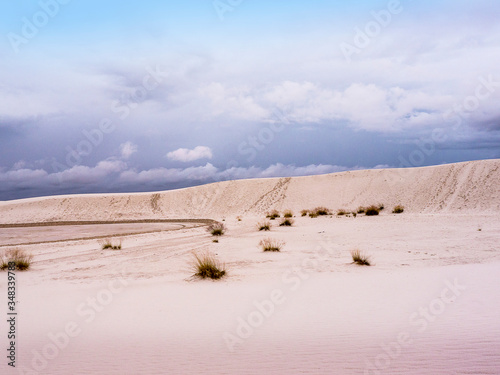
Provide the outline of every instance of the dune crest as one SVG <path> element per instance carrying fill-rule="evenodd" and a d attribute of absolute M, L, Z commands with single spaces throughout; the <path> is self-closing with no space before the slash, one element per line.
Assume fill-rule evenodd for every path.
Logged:
<path fill-rule="evenodd" d="M 214 218 L 240 214 L 259 215 L 272 209 L 289 209 L 297 211 L 323 205 L 334 210 L 341 208 L 354 209 L 361 205 L 384 203 L 389 209 L 398 204 L 404 205 L 407 212 L 422 213 L 456 212 L 473 213 L 497 213 L 500 209 L 500 159 L 494 159 L 418 168 L 369 170 L 354 171 L 315 176 L 224 181 L 190 188 L 151 193 L 67 195 L 0 202 L 0 223 L 77 220 L 98 220 L 180 218 Z"/>

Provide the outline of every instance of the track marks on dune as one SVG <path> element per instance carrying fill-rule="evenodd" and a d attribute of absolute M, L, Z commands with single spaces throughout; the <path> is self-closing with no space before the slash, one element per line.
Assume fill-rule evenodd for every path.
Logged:
<path fill-rule="evenodd" d="M 258 198 L 256 202 L 249 207 L 244 213 L 255 211 L 259 213 L 265 212 L 271 208 L 277 206 L 285 200 L 286 196 L 286 192 L 288 188 L 292 178 L 280 178 L 274 187 L 269 191 L 264 194 Z"/>

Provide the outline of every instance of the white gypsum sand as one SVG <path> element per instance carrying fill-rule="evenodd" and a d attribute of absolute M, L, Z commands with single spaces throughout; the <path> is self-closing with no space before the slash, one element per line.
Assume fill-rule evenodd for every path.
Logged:
<path fill-rule="evenodd" d="M 445 374 L 463 373 L 498 374 L 500 363 L 500 310 L 498 274 L 500 270 L 500 187 L 499 159 L 405 170 L 373 170 L 286 179 L 240 180 L 159 193 L 84 195 L 27 199 L 0 203 L 1 224 L 64 221 L 167 219 L 223 219 L 228 231 L 215 244 L 203 225 L 141 224 L 132 230 L 156 232 L 129 235 L 127 224 L 111 229 L 97 225 L 76 229 L 73 239 L 95 234 L 122 241 L 122 250 L 102 250 L 97 238 L 71 240 L 71 227 L 47 227 L 47 242 L 43 241 L 43 230 L 0 228 L 0 245 L 22 238 L 23 249 L 34 255 L 31 271 L 18 273 L 18 369 L 3 368 L 6 374 L 69 374 L 192 374 L 201 372 L 213 374 Z M 209 251 L 226 264 L 228 274 L 220 281 L 201 281 L 193 278 L 192 253 Z M 294 211 L 294 226 L 279 227 L 279 219 L 271 221 L 271 232 L 259 232 L 256 226 L 271 209 Z M 355 210 L 360 206 L 383 203 L 386 208 L 377 216 L 336 216 L 337 209 Z M 286 243 L 279 253 L 265 253 L 258 245 L 261 239 L 269 237 Z M 329 207 L 334 216 L 300 217 L 300 210 L 321 206 Z M 351 251 L 356 249 L 371 257 L 372 267 L 352 265 Z M 390 213 L 397 204 L 405 206 L 402 214 Z M 0 282 L 0 294 L 6 295 L 5 279 Z M 2 318 L 1 330 L 6 333 L 7 323 Z"/>

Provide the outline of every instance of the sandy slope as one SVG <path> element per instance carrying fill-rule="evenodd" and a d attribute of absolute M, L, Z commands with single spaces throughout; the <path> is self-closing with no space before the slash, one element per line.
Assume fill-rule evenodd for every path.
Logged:
<path fill-rule="evenodd" d="M 335 210 L 343 207 L 353 209 L 361 205 L 383 202 L 388 207 L 403 203 L 408 212 L 428 213 L 461 211 L 466 212 L 500 212 L 500 160 L 485 160 L 423 168 L 356 171 L 317 176 L 227 181 L 196 187 L 158 193 L 83 195 L 37 198 L 16 201 L 0 202 L 0 223 L 39 221 L 137 219 L 148 218 L 192 218 L 196 217 L 213 218 L 245 214 L 261 214 L 273 208 L 298 210 L 323 205 Z"/>
<path fill-rule="evenodd" d="M 160 232 L 126 235 L 130 228 L 112 225 L 78 228 L 71 234 L 71 227 L 7 228 L 0 230 L 0 245 L 16 239 L 22 243 L 43 239 L 56 241 L 22 246 L 34 256 L 32 270 L 18 275 L 18 368 L 13 370 L 0 361 L 0 374 L 105 374 L 487 374 L 500 374 L 500 282 L 500 212 L 498 159 L 402 171 L 364 171 L 300 178 L 233 181 L 162 193 L 52 197 L 0 203 L 1 223 L 62 220 L 100 220 L 201 217 L 225 220 L 228 231 L 216 244 L 202 226 L 184 227 L 171 223 Z M 275 220 L 270 233 L 257 232 L 256 225 L 270 208 L 298 210 L 324 204 L 334 210 L 381 202 L 388 208 L 378 217 L 296 217 L 294 227 L 279 227 Z M 192 278 L 192 253 L 209 250 L 227 264 L 228 276 L 218 282 L 202 281 Z M 122 239 L 122 251 L 101 250 L 97 239 L 80 239 L 83 230 L 88 234 L 111 234 Z M 280 253 L 262 253 L 257 244 L 266 236 L 287 242 Z M 357 248 L 371 256 L 374 267 L 361 267 L 351 264 L 350 250 Z M 7 320 L 0 318 L 0 343 L 6 342 Z M 402 215 L 391 214 L 390 207 L 401 202 L 407 209 Z M 0 273 L 0 296 L 6 296 L 6 273 Z"/>

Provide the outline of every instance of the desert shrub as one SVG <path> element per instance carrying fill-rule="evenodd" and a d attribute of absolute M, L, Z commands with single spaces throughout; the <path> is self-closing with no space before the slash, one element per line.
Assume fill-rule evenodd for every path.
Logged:
<path fill-rule="evenodd" d="M 397 214 L 403 213 L 404 211 L 404 207 L 402 205 L 398 205 L 396 206 L 395 206 L 392 212 L 392 213 Z"/>
<path fill-rule="evenodd" d="M 317 218 L 318 216 L 319 215 L 315 212 L 309 212 L 309 217 L 313 218 Z"/>
<path fill-rule="evenodd" d="M 217 239 L 213 239 L 212 242 L 215 243 L 219 243 L 219 240 Z"/>
<path fill-rule="evenodd" d="M 308 215 L 309 214 L 309 210 L 302 210 L 301 212 L 301 216 L 303 217 Z"/>
<path fill-rule="evenodd" d="M 294 220 L 290 218 L 283 218 L 283 219 L 279 225 L 282 226 L 293 226 Z"/>
<path fill-rule="evenodd" d="M 266 218 L 268 218 L 272 220 L 276 220 L 275 219 L 280 217 L 280 213 L 276 210 L 274 210 L 272 211 L 266 215 Z"/>
<path fill-rule="evenodd" d="M 207 228 L 207 231 L 213 235 L 214 236 L 221 236 L 225 233 L 226 229 L 226 228 L 223 223 L 217 222 L 213 222 L 215 223 L 211 223 Z"/>
<path fill-rule="evenodd" d="M 122 249 L 122 245 L 121 241 L 118 243 L 114 243 L 109 239 L 105 239 L 101 244 L 102 251 L 103 250 L 107 249 L 116 250 L 120 250 Z"/>
<path fill-rule="evenodd" d="M 269 238 L 267 238 L 260 241 L 259 244 L 264 252 L 279 252 L 284 245 L 285 243 L 281 241 Z"/>
<path fill-rule="evenodd" d="M 343 216 L 348 214 L 348 211 L 344 209 L 339 209 L 337 212 L 337 216 Z"/>
<path fill-rule="evenodd" d="M 357 213 L 353 211 L 353 212 L 350 213 L 353 215 L 353 217 L 357 217 Z"/>
<path fill-rule="evenodd" d="M 220 279 L 226 274 L 225 265 L 215 258 L 216 257 L 212 254 L 208 252 L 200 255 L 194 253 L 194 266 L 195 276 L 205 279 L 205 278 L 216 279 Z"/>
<path fill-rule="evenodd" d="M 293 216 L 293 212 L 290 210 L 286 210 L 284 213 L 284 218 L 292 218 Z"/>
<path fill-rule="evenodd" d="M 358 214 L 362 214 L 365 213 L 366 209 L 365 207 L 361 206 L 359 208 L 358 206 L 357 212 Z"/>
<path fill-rule="evenodd" d="M 360 265 L 369 266 L 371 265 L 369 257 L 365 255 L 359 250 L 354 250 L 350 252 L 353 260 L 353 263 Z"/>
<path fill-rule="evenodd" d="M 328 208 L 324 207 L 317 207 L 312 211 L 314 212 L 319 216 L 323 216 L 330 215 L 332 214 L 330 210 Z"/>
<path fill-rule="evenodd" d="M 29 270 L 33 256 L 31 254 L 27 254 L 24 250 L 17 248 L 12 249 L 8 249 L 3 252 L 0 258 L 0 270 L 7 270 L 9 267 L 9 263 L 13 263 L 16 270 L 22 271 Z"/>
<path fill-rule="evenodd" d="M 239 222 L 243 220 L 242 219 L 239 215 L 237 218 L 237 222 L 238 220 Z"/>
<path fill-rule="evenodd" d="M 270 231 L 271 227 L 271 223 L 268 221 L 262 221 L 264 222 L 259 222 L 257 225 L 259 231 Z"/>
<path fill-rule="evenodd" d="M 384 210 L 385 206 L 384 204 L 379 204 L 378 207 L 379 211 L 380 211 Z"/>
<path fill-rule="evenodd" d="M 365 215 L 368 216 L 374 216 L 379 215 L 380 210 L 378 206 L 373 205 L 368 207 L 367 207 L 365 211 Z"/>

